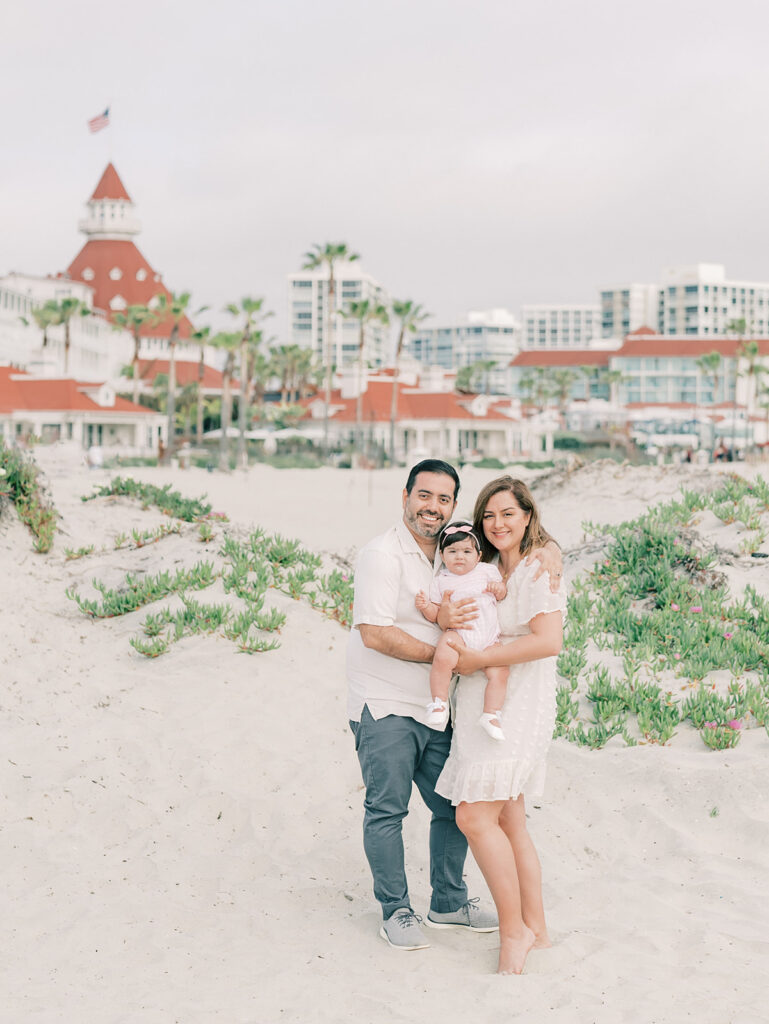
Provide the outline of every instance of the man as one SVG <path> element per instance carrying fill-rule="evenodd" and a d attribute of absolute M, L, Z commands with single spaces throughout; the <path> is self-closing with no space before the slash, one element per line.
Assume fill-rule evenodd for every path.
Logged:
<path fill-rule="evenodd" d="M 432 896 L 425 924 L 432 927 L 492 931 L 497 928 L 497 916 L 479 907 L 477 900 L 470 900 L 462 876 L 468 843 L 456 825 L 453 806 L 433 790 L 449 752 L 452 730 L 439 731 L 425 724 L 430 697 L 429 668 L 441 630 L 416 610 L 415 597 L 419 590 L 427 591 L 441 560 L 436 558 L 438 535 L 451 519 L 460 487 L 456 470 L 444 461 L 428 459 L 411 468 L 403 495 L 403 520 L 362 548 L 356 564 L 353 624 L 347 652 L 348 712 L 365 785 L 364 848 L 373 876 L 375 897 L 381 905 L 384 921 L 379 934 L 393 947 L 407 951 L 429 946 L 410 901 L 405 873 L 402 828 L 414 782 L 432 814 L 430 829 L 430 877 Z"/>

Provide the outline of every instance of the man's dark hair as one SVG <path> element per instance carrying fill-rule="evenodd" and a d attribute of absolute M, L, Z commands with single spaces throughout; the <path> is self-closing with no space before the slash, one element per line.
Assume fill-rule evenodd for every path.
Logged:
<path fill-rule="evenodd" d="M 455 468 L 445 461 L 436 459 L 425 459 L 414 466 L 410 471 L 406 484 L 406 492 L 410 495 L 415 483 L 417 475 L 423 472 L 432 473 L 444 474 L 452 478 L 455 484 L 454 497 L 455 501 L 458 496 L 460 485 L 459 477 Z"/>

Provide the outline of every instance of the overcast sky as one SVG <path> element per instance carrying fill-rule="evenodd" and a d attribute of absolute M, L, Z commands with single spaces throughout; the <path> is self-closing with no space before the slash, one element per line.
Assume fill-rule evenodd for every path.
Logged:
<path fill-rule="evenodd" d="M 645 0 L 408 0 L 217 0 L 102 2 L 5 0 L 0 41 L 3 111 L 0 147 L 0 270 L 45 274 L 64 270 L 83 244 L 76 225 L 108 159 L 113 159 L 143 222 L 137 245 L 172 290 L 191 290 L 194 304 L 219 307 L 244 295 L 265 296 L 281 335 L 286 329 L 286 274 L 300 268 L 302 255 L 314 242 L 345 241 L 362 256 L 361 264 L 398 298 L 412 298 L 445 322 L 471 309 L 539 302 L 594 302 L 602 285 L 656 280 L 663 266 L 699 262 L 725 262 L 729 278 L 769 281 L 769 247 L 766 242 L 769 177 L 769 5 L 763 0 Z M 110 104 L 112 127 L 90 136 L 85 122 Z"/>

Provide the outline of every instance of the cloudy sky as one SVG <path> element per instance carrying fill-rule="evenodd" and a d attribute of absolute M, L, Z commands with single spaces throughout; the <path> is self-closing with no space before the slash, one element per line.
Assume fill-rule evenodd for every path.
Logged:
<path fill-rule="evenodd" d="M 137 244 L 173 290 L 191 290 L 194 303 L 218 308 L 245 295 L 266 296 L 278 334 L 286 330 L 286 273 L 299 269 L 302 255 L 314 242 L 345 241 L 362 256 L 362 266 L 400 298 L 414 298 L 443 322 L 472 309 L 500 306 L 517 311 L 526 302 L 592 302 L 602 285 L 655 280 L 663 266 L 699 262 L 725 262 L 729 278 L 769 281 L 766 229 L 769 156 L 769 7 L 764 0 L 645 0 L 217 0 L 134 0 L 129 4 L 48 0 L 5 0 L 0 38 L 3 109 L 0 161 L 0 274 L 13 270 L 39 274 L 64 270 L 83 243 L 76 222 L 108 159 L 114 160 L 144 225 Z M 90 136 L 85 122 L 110 103 L 113 127 Z"/>

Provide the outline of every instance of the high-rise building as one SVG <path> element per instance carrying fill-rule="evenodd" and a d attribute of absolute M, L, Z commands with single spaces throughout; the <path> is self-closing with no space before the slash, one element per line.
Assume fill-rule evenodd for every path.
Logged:
<path fill-rule="evenodd" d="M 623 286 L 605 289 L 600 292 L 601 304 L 601 337 L 620 339 L 630 333 L 643 327 L 656 329 L 659 316 L 659 287 L 654 284 L 631 283 Z"/>
<path fill-rule="evenodd" d="M 769 331 L 769 283 L 762 283 L 726 280 L 725 266 L 717 264 L 699 264 L 689 267 L 672 267 L 664 270 L 659 295 L 659 312 L 658 329 L 663 335 L 723 336 L 735 322 L 744 321 L 743 335 L 765 337 Z"/>
<path fill-rule="evenodd" d="M 565 348 L 582 349 L 589 347 L 596 341 L 600 344 L 600 310 L 597 305 L 587 304 L 572 305 L 564 304 L 523 305 L 521 347 L 525 349 L 561 349 Z"/>
<path fill-rule="evenodd" d="M 407 350 L 412 357 L 425 366 L 435 366 L 454 371 L 473 364 L 495 363 L 483 373 L 483 382 L 486 390 L 493 393 L 507 393 L 509 363 L 519 349 L 520 324 L 513 314 L 504 309 L 469 312 L 463 322 L 445 326 L 429 327 L 420 326 L 407 341 Z"/>
<path fill-rule="evenodd" d="M 695 265 L 670 267 L 663 270 L 659 284 L 631 284 L 601 291 L 602 333 L 604 337 L 622 338 L 642 327 L 648 327 L 662 336 L 724 336 L 736 322 L 744 321 L 744 329 L 739 332 L 745 336 L 764 337 L 769 333 L 769 283 L 727 280 L 724 265 L 700 263 Z"/>
<path fill-rule="evenodd" d="M 329 293 L 329 269 L 325 265 L 314 270 L 305 270 L 288 275 L 288 316 L 290 339 L 292 343 L 311 348 L 322 361 L 326 358 L 325 334 L 327 330 Z M 341 367 L 356 362 L 358 357 L 360 322 L 342 315 L 351 302 L 369 301 L 389 307 L 390 297 L 382 285 L 353 262 L 340 263 L 334 265 L 335 295 L 331 345 L 333 353 L 332 362 Z M 390 328 L 378 322 L 369 322 L 364 327 L 363 362 L 372 367 L 379 367 L 390 361 Z"/>

